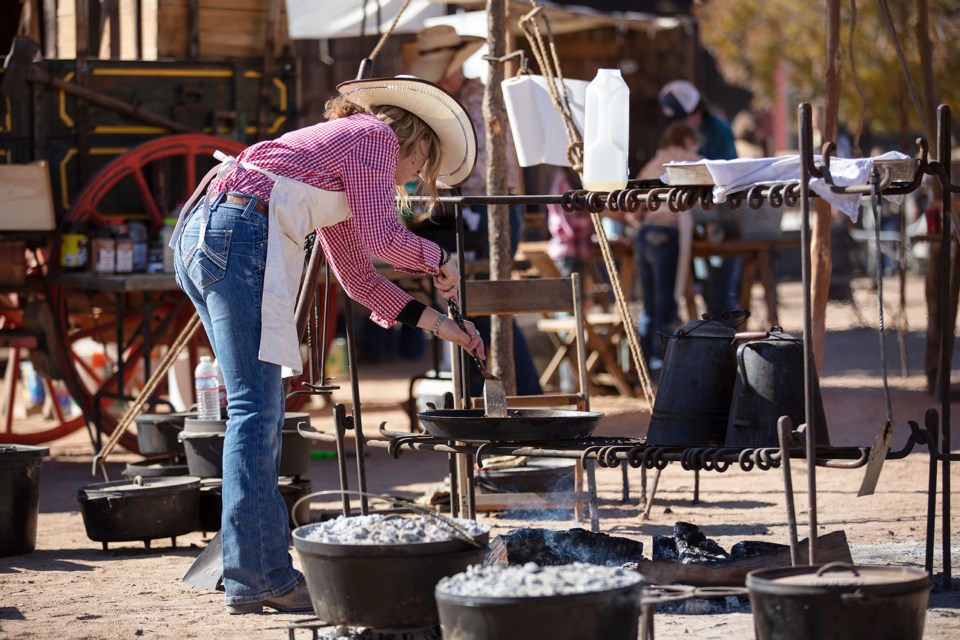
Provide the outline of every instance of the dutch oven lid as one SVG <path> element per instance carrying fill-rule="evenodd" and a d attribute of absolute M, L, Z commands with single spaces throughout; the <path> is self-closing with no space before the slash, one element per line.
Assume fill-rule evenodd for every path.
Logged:
<path fill-rule="evenodd" d="M 752 571 L 747 577 L 747 587 L 762 592 L 783 594 L 794 593 L 808 593 L 846 592 L 858 590 L 892 592 L 905 592 L 920 589 L 929 589 L 931 585 L 928 575 L 922 570 L 907 567 L 867 566 L 858 566 L 842 562 L 832 562 L 819 567 L 802 567 L 787 569 L 775 569 Z"/>
<path fill-rule="evenodd" d="M 43 457 L 49 455 L 49 448 L 39 446 L 0 444 L 0 460 L 12 460 L 26 458 Z"/>
<path fill-rule="evenodd" d="M 717 320 L 713 320 L 709 315 L 705 314 L 702 318 L 688 322 L 678 329 L 676 334 L 672 337 L 690 337 L 721 338 L 733 341 L 736 335 L 737 330 Z"/>
<path fill-rule="evenodd" d="M 105 497 L 113 497 L 154 494 L 173 494 L 200 489 L 200 479 L 192 476 L 148 477 L 137 476 L 130 480 L 115 481 L 91 484 L 83 488 L 80 492 L 81 496 L 91 499 Z"/>
<path fill-rule="evenodd" d="M 184 422 L 184 434 L 189 433 L 203 434 L 222 433 L 226 433 L 226 420 L 202 420 L 195 418 L 187 418 Z"/>
<path fill-rule="evenodd" d="M 180 413 L 139 413 L 134 420 L 138 423 L 151 424 L 167 422 L 182 425 L 187 418 L 196 418 L 196 412 L 184 412 Z"/>
<path fill-rule="evenodd" d="M 196 414 L 190 414 L 195 417 L 187 417 L 184 421 L 184 431 L 188 433 L 202 433 L 206 434 L 215 433 L 226 433 L 226 420 L 200 420 L 196 418 Z M 282 429 L 285 432 L 289 431 L 298 432 L 298 425 L 303 422 L 310 424 L 310 414 L 301 412 L 287 412 L 284 417 L 284 421 Z"/>

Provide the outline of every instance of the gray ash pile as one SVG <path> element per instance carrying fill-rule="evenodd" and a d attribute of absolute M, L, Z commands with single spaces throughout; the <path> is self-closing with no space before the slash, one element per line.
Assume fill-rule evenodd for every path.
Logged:
<path fill-rule="evenodd" d="M 412 516 L 389 514 L 372 514 L 367 516 L 339 517 L 335 519 L 301 528 L 301 536 L 307 540 L 327 544 L 354 545 L 387 545 L 442 542 L 463 538 L 463 533 L 473 537 L 489 532 L 489 526 L 465 519 L 444 519 L 424 515 Z M 444 521 L 450 520 L 454 526 Z"/>
<path fill-rule="evenodd" d="M 531 562 L 525 564 L 508 566 L 496 565 L 486 566 L 472 565 L 464 572 L 440 580 L 436 590 L 449 595 L 471 597 L 512 598 L 532 598 L 601 592 L 640 584 L 641 578 L 638 573 L 617 567 L 606 567 L 580 562 L 559 566 L 540 566 Z"/>

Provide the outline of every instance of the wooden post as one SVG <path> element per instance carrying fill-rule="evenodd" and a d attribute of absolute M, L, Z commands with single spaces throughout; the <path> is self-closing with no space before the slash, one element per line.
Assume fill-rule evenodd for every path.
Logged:
<path fill-rule="evenodd" d="M 257 141 L 266 139 L 274 74 L 275 58 L 274 53 L 279 32 L 281 0 L 270 0 L 266 28 L 263 59 L 263 67 L 258 99 L 257 124 Z"/>
<path fill-rule="evenodd" d="M 49 59 L 56 59 L 58 55 L 57 28 L 58 19 L 57 21 L 56 0 L 43 0 L 44 26 L 44 37 L 42 42 L 44 49 L 44 56 Z"/>
<path fill-rule="evenodd" d="M 948 352 L 952 353 L 955 336 L 953 332 L 941 337 L 941 325 L 935 320 L 941 317 L 939 292 L 941 287 L 950 285 L 953 322 L 949 326 L 955 326 L 957 297 L 960 280 L 956 275 L 960 269 L 960 256 L 951 254 L 951 273 L 949 277 L 934 265 L 940 265 L 940 253 L 944 247 L 951 247 L 953 242 L 941 243 L 931 242 L 930 266 L 925 276 L 925 289 L 929 321 L 927 326 L 924 368 L 927 380 L 927 388 L 930 393 L 938 394 L 944 392 L 939 388 L 940 346 L 942 340 L 946 340 Z M 936 119 L 937 96 L 933 75 L 932 48 L 929 29 L 929 8 L 927 0 L 915 0 L 915 11 L 917 18 L 915 33 L 920 63 L 922 118 L 920 123 L 924 135 L 931 146 L 931 152 L 936 154 L 940 151 L 934 142 L 937 138 L 933 125 Z M 939 203 L 942 216 L 951 214 L 943 206 L 942 185 L 938 179 L 932 182 L 934 203 Z"/>
<path fill-rule="evenodd" d="M 812 286 L 812 329 L 813 351 L 818 370 L 822 367 L 825 336 L 825 315 L 828 301 L 830 280 L 832 270 L 831 241 L 832 207 L 821 199 L 817 199 L 812 227 L 811 262 L 813 277 L 808 286 Z M 842 65 L 840 42 L 840 0 L 828 0 L 826 18 L 826 63 L 825 86 L 826 101 L 821 126 L 821 142 L 836 140 Z"/>
<path fill-rule="evenodd" d="M 504 64 L 493 59 L 489 64 L 483 103 L 488 166 L 486 180 L 488 195 L 503 195 L 507 193 L 506 127 L 508 123 L 500 84 L 504 78 Z M 510 250 L 510 240 L 511 234 L 508 205 L 488 205 L 488 235 L 490 247 L 490 277 L 494 280 L 510 279 L 513 267 L 513 257 Z M 491 348 L 493 369 L 503 382 L 508 394 L 516 394 L 516 382 L 513 352 L 513 325 L 511 317 L 491 316 Z M 505 0 L 487 0 L 489 56 L 496 58 L 504 57 L 506 48 L 506 21 L 507 9 Z"/>

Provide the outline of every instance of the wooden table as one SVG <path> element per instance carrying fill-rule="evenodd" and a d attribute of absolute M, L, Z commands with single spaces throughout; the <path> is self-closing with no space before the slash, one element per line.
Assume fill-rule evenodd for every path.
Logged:
<path fill-rule="evenodd" d="M 800 240 L 796 238 L 774 238 L 759 240 L 728 239 L 720 242 L 713 242 L 702 240 L 694 240 L 692 244 L 692 257 L 708 258 L 715 256 L 723 258 L 739 258 L 743 259 L 738 296 L 738 306 L 742 309 L 750 309 L 752 285 L 758 272 L 764 293 L 768 322 L 771 326 L 779 324 L 777 304 L 776 278 L 773 266 L 771 252 L 778 249 L 799 248 Z M 699 317 L 694 294 L 693 268 L 689 273 L 685 296 L 687 315 L 690 320 Z"/>

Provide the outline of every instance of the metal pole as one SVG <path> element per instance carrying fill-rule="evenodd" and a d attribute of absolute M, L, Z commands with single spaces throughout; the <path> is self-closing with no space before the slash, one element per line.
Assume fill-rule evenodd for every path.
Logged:
<path fill-rule="evenodd" d="M 778 431 L 786 506 L 789 535 L 789 541 L 792 566 L 797 566 L 799 562 L 799 545 L 797 531 L 797 523 L 791 470 L 790 465 L 790 453 L 789 449 L 792 424 L 789 416 L 781 416 L 778 421 Z"/>
<path fill-rule="evenodd" d="M 951 283 L 953 243 L 951 227 L 953 223 L 951 196 L 952 182 L 951 159 L 951 111 L 949 106 L 941 105 L 938 110 L 938 160 L 944 169 L 940 176 L 945 176 L 947 183 L 943 185 L 940 266 L 941 271 L 940 304 L 940 363 L 939 367 L 941 402 L 942 474 L 942 517 L 943 589 L 952 589 L 950 526 L 951 497 L 950 466 L 951 442 L 950 407 L 950 377 L 952 337 L 954 333 L 953 318 L 953 307 L 951 303 Z"/>
<path fill-rule="evenodd" d="M 805 446 L 808 474 L 809 532 L 809 565 L 816 564 L 817 519 L 816 496 L 816 414 L 813 401 L 815 362 L 813 355 L 810 264 L 810 200 L 808 191 L 811 175 L 809 163 L 813 161 L 812 125 L 811 108 L 809 103 L 802 103 L 799 107 L 798 127 L 801 162 L 801 176 L 800 195 L 802 216 L 801 237 L 801 252 L 803 295 L 804 393 L 804 405 L 806 425 L 805 434 Z"/>

